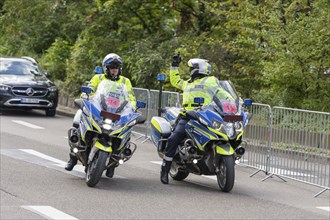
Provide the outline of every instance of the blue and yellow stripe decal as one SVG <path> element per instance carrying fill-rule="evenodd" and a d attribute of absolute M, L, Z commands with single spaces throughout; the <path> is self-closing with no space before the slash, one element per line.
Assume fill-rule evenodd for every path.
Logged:
<path fill-rule="evenodd" d="M 94 144 L 94 146 L 101 150 L 105 151 L 106 152 L 112 152 L 112 147 L 111 146 L 107 147 L 106 147 L 98 141 L 97 140 Z"/>
<path fill-rule="evenodd" d="M 233 155 L 234 153 L 234 149 L 228 144 L 229 145 L 220 146 L 216 146 L 216 153 L 222 155 Z"/>

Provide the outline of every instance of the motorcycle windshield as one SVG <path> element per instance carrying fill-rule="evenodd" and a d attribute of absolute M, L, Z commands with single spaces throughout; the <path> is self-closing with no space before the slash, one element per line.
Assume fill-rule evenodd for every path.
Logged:
<path fill-rule="evenodd" d="M 127 89 L 125 85 L 114 81 L 108 80 L 103 80 L 98 86 L 98 87 L 95 93 L 92 98 L 92 102 L 101 112 L 101 110 L 109 112 L 118 114 L 122 114 L 125 112 L 129 113 L 132 112 L 132 106 L 131 102 L 129 98 Z"/>
<path fill-rule="evenodd" d="M 220 86 L 233 98 L 231 99 L 225 98 L 215 94 L 212 101 L 209 106 L 210 106 L 222 115 L 233 115 L 239 113 L 240 113 L 241 110 L 239 104 L 239 97 L 231 81 L 220 81 Z"/>

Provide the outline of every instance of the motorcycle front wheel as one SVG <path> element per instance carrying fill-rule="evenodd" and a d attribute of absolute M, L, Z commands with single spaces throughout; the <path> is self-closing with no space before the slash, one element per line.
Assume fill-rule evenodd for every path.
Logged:
<path fill-rule="evenodd" d="M 108 155 L 108 153 L 101 150 L 99 150 L 94 156 L 94 157 L 91 162 L 88 166 L 87 168 L 86 179 L 86 183 L 89 187 L 93 187 L 98 183 L 101 178 L 103 172 L 106 166 L 106 162 Z"/>
<path fill-rule="evenodd" d="M 179 167 L 176 161 L 173 160 L 171 166 L 170 172 L 169 173 L 171 177 L 175 180 L 180 181 L 185 179 L 189 174 L 189 172 L 184 172 L 179 170 Z"/>
<path fill-rule="evenodd" d="M 235 172 L 234 165 L 235 165 L 234 156 L 232 155 L 228 156 L 221 156 L 219 160 L 219 171 L 217 174 L 217 181 L 219 186 L 222 191 L 226 192 L 230 192 L 232 189 L 234 185 L 235 176 Z"/>

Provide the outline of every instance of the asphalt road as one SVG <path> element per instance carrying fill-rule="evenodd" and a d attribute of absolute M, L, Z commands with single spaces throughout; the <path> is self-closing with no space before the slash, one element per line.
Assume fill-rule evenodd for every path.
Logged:
<path fill-rule="evenodd" d="M 142 139 L 136 141 L 138 149 L 130 160 L 117 168 L 115 172 L 115 176 L 111 179 L 104 176 L 95 188 L 90 188 L 85 184 L 83 168 L 80 164 L 71 172 L 65 171 L 64 167 L 68 158 L 67 129 L 72 125 L 72 118 L 58 114 L 53 118 L 44 116 L 44 112 L 38 111 L 3 111 L 0 116 L 1 173 L 1 200 L 0 219 L 330 219 L 330 192 L 328 191 L 315 198 L 312 196 L 321 190 L 320 188 L 289 180 L 285 182 L 276 177 L 270 178 L 266 181 L 260 182 L 266 175 L 261 172 L 252 177 L 248 177 L 256 170 L 241 166 L 236 166 L 236 179 L 234 189 L 229 193 L 220 192 L 215 177 L 198 176 L 191 174 L 185 181 L 175 181 L 171 179 L 169 185 L 162 185 L 159 180 L 160 162 L 154 146 L 148 141 L 141 143 Z M 133 135 L 133 140 L 141 136 Z"/>

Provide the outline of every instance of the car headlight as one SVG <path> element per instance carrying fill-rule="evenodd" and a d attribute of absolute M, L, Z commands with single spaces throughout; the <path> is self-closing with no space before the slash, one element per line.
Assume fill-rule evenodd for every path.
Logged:
<path fill-rule="evenodd" d="M 10 87 L 6 85 L 2 84 L 0 84 L 0 91 L 8 91 Z"/>
<path fill-rule="evenodd" d="M 219 121 L 215 120 L 213 120 L 212 123 L 212 127 L 217 130 L 220 130 L 221 129 L 221 125 L 222 125 Z"/>
<path fill-rule="evenodd" d="M 47 89 L 51 92 L 56 92 L 58 90 L 56 86 L 52 86 Z"/>

